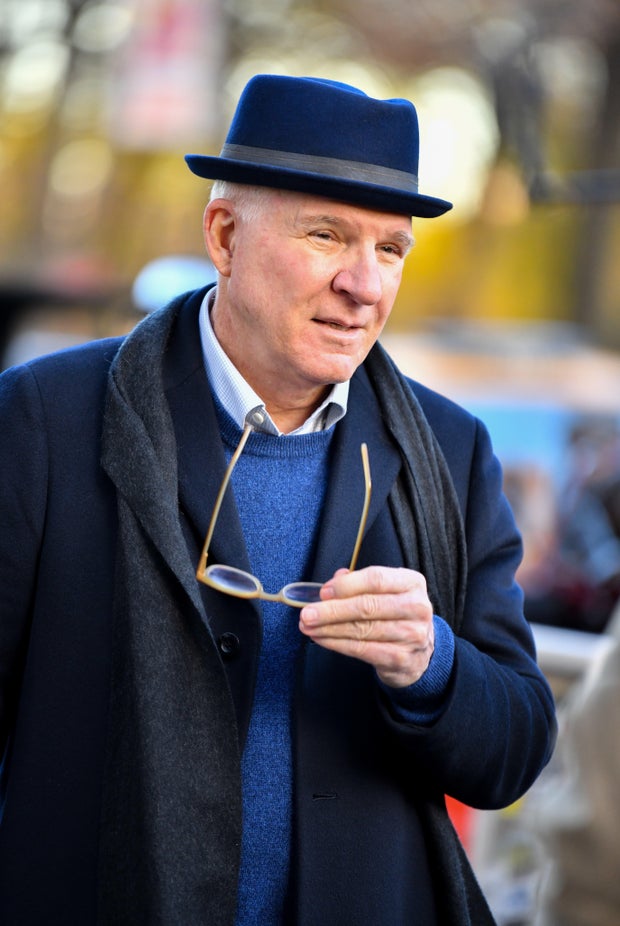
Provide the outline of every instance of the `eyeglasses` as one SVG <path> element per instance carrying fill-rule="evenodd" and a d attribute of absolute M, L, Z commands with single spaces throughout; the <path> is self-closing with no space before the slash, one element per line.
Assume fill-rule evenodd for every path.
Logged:
<path fill-rule="evenodd" d="M 288 584 L 277 593 L 269 593 L 265 591 L 260 581 L 252 574 L 234 567 L 217 564 L 207 566 L 208 552 L 219 514 L 222 502 L 234 468 L 253 428 L 248 422 L 245 427 L 239 444 L 232 456 L 225 472 L 223 480 L 216 499 L 196 575 L 197 579 L 206 585 L 226 594 L 240 598 L 282 602 L 290 606 L 301 608 L 310 603 L 319 601 L 322 583 L 300 581 Z M 360 447 L 365 485 L 365 496 L 355 544 L 349 567 L 351 571 L 355 569 L 368 514 L 371 494 L 371 478 L 367 446 L 364 442 Z"/>

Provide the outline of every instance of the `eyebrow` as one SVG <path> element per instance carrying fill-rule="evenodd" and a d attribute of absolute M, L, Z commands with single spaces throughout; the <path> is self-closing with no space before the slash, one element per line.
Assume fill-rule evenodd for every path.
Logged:
<path fill-rule="evenodd" d="M 399 243 L 403 246 L 405 252 L 409 252 L 413 248 L 415 244 L 415 239 L 413 236 L 403 232 L 398 232 L 392 237 Z"/>

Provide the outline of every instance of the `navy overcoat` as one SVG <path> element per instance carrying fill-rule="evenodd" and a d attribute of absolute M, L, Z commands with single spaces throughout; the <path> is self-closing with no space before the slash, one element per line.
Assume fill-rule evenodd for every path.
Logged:
<path fill-rule="evenodd" d="M 522 596 L 514 580 L 522 545 L 502 490 L 500 469 L 483 424 L 456 405 L 414 382 L 413 387 L 444 452 L 454 482 L 465 525 L 469 569 L 465 617 L 457 640 L 453 675 L 442 715 L 426 728 L 399 723 L 381 701 L 370 667 L 308 644 L 300 666 L 294 741 L 295 782 L 292 919 L 301 926 L 397 926 L 416 922 L 416 899 L 433 887 L 441 923 L 468 921 L 442 912 L 446 873 L 439 846 L 429 846 L 423 823 L 426 805 L 442 806 L 444 793 L 476 807 L 494 808 L 510 804 L 528 788 L 550 756 L 555 732 L 552 695 L 536 664 L 532 636 L 522 614 Z M 0 831 L 0 923 L 28 926 L 87 926 L 96 922 L 99 834 L 110 686 L 113 587 L 118 526 L 115 489 L 100 464 L 103 405 L 108 371 L 121 340 L 111 339 L 33 361 L 0 376 L 0 751 L 6 747 L 2 782 L 4 807 Z M 352 380 L 348 413 L 337 426 L 336 448 L 315 562 L 315 577 L 323 581 L 341 564 L 342 550 L 352 550 L 361 488 L 350 474 L 359 470 L 359 440 L 367 441 L 373 466 L 373 501 L 359 565 L 404 563 L 385 499 L 399 469 L 399 458 L 387 435 L 363 369 Z M 165 360 L 166 398 L 173 416 L 179 459 L 179 515 L 190 553 L 195 563 L 222 473 L 223 451 L 204 435 L 218 431 L 198 339 L 197 314 L 203 292 L 185 298 Z M 223 717 L 221 736 L 243 738 L 249 717 L 261 624 L 256 607 L 201 588 L 213 647 L 222 649 L 221 684 L 229 688 L 238 731 Z M 225 562 L 244 560 L 245 552 L 238 521 L 231 515 L 229 533 L 215 554 Z M 231 922 L 229 913 L 206 910 L 203 924 Z"/>

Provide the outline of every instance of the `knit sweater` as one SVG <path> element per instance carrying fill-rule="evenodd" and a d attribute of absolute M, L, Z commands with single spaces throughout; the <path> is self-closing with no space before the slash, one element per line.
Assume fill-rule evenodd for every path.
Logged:
<path fill-rule="evenodd" d="M 289 867 L 292 783 L 290 723 L 296 659 L 301 639 L 298 627 L 298 611 L 278 602 L 261 602 L 263 637 L 251 719 L 242 761 L 243 801 L 243 834 L 237 926 L 281 924 Z M 253 574 L 257 576 L 267 591 L 275 592 L 290 582 L 307 578 L 327 484 L 329 448 L 334 429 L 308 434 L 278 437 L 253 432 L 237 464 L 231 480 Z M 218 411 L 226 453 L 229 458 L 241 438 L 239 429 L 220 407 Z"/>

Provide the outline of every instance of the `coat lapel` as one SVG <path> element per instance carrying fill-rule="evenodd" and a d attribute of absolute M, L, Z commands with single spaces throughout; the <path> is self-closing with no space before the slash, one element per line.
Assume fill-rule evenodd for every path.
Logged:
<path fill-rule="evenodd" d="M 226 663 L 226 676 L 235 703 L 240 745 L 244 742 L 250 717 L 262 630 L 260 619 L 260 602 L 238 599 L 222 594 L 197 581 L 195 573 L 213 507 L 224 473 L 226 463 L 212 396 L 205 370 L 198 333 L 196 312 L 183 311 L 165 359 L 165 380 L 166 396 L 174 426 L 177 450 L 179 507 L 181 519 L 194 573 L 193 583 L 202 601 L 207 626 Z M 227 563 L 246 570 L 250 568 L 244 539 L 232 491 L 225 496 L 209 555 L 209 562 Z M 230 652 L 231 639 L 236 650 Z M 223 640 L 229 641 L 222 650 Z"/>
<path fill-rule="evenodd" d="M 179 506 L 187 524 L 186 536 L 194 570 L 197 566 L 211 515 L 226 467 L 223 445 L 219 437 L 219 427 L 210 389 L 200 353 L 198 366 L 193 365 L 189 375 L 182 376 L 168 388 L 166 393 L 174 425 L 178 454 Z M 251 570 L 239 517 L 232 491 L 228 491 L 224 497 L 216 531 L 209 552 L 209 563 L 225 563 L 246 570 Z M 225 623 L 230 611 L 230 599 L 200 584 L 200 592 L 210 618 L 220 618 L 217 623 Z M 260 608 L 256 602 L 236 600 L 237 611 L 255 621 Z M 184 368 L 182 364 L 176 367 L 179 372 Z M 175 359 L 172 355 L 170 359 L 174 365 Z"/>
<path fill-rule="evenodd" d="M 193 313 L 185 312 L 179 320 L 178 330 L 166 358 L 166 395 L 174 425 L 177 448 L 179 497 L 182 510 L 189 519 L 196 534 L 196 541 L 201 549 L 226 465 L 223 446 L 219 436 L 219 426 L 201 352 L 196 318 Z M 225 530 L 216 530 L 208 561 L 230 563 L 245 569 L 249 568 L 242 531 L 232 492 L 226 492 L 220 514 L 220 525 L 225 525 Z"/>
<path fill-rule="evenodd" d="M 219 440 L 210 440 L 207 435 L 219 433 L 213 404 L 203 364 L 197 325 L 197 314 L 205 291 L 201 291 L 147 318 L 125 342 L 115 366 L 109 388 L 102 462 L 108 474 L 154 544 L 200 610 L 201 591 L 194 575 L 198 557 L 190 543 L 190 553 L 179 515 L 179 504 L 192 525 L 193 537 L 203 539 L 225 466 L 223 449 Z M 219 532 L 211 557 L 247 568 L 247 555 L 233 498 L 230 494 L 224 501 L 221 517 L 228 530 Z M 167 401 L 160 399 L 162 387 Z"/>
<path fill-rule="evenodd" d="M 168 409 L 161 397 L 160 367 L 161 356 L 174 312 L 156 313 L 127 338 L 114 361 L 107 392 L 102 444 L 102 466 L 116 487 L 121 498 L 182 585 L 196 607 L 200 608 L 178 516 L 177 493 L 177 471 L 174 435 Z"/>

